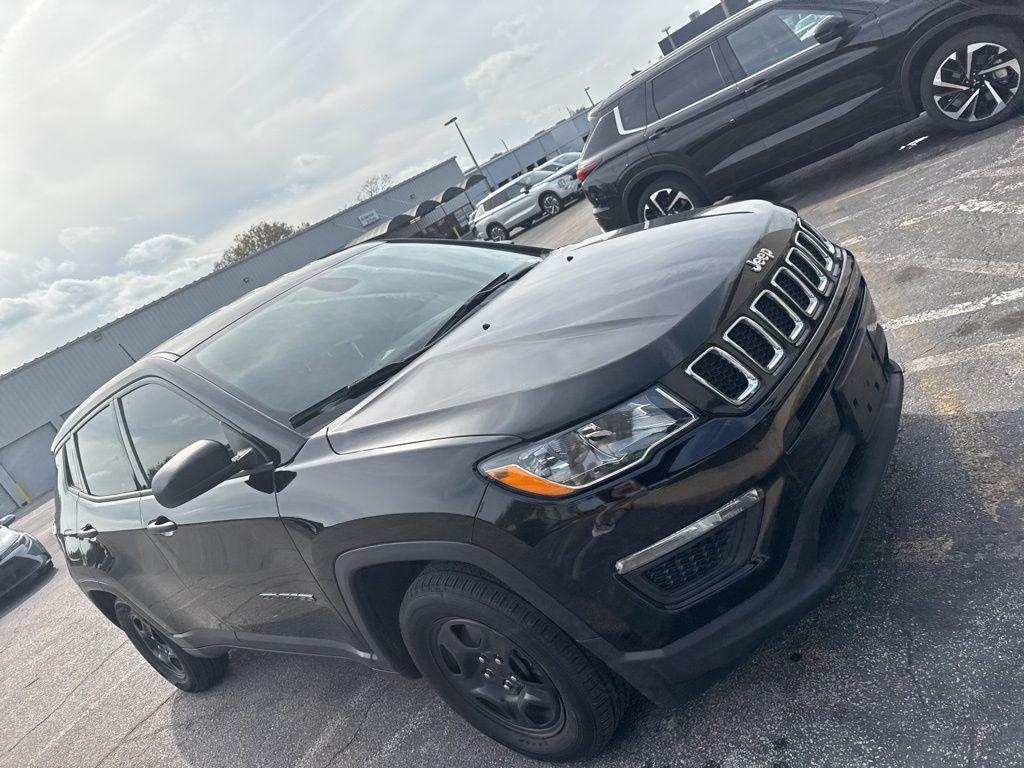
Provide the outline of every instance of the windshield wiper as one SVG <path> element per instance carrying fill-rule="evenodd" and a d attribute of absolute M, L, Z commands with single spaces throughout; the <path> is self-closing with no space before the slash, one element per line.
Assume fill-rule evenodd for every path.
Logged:
<path fill-rule="evenodd" d="M 385 381 L 395 374 L 432 346 L 455 327 L 471 312 L 502 286 L 520 277 L 536 264 L 531 264 L 512 273 L 502 273 L 480 289 L 462 304 L 419 349 L 402 359 L 387 364 L 365 376 L 338 390 L 292 416 L 289 421 L 293 427 L 298 427 L 316 417 L 331 407 L 364 394 Z"/>

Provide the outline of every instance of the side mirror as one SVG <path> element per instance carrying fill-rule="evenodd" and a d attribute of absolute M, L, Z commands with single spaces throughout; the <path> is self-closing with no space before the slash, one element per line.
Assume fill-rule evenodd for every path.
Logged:
<path fill-rule="evenodd" d="M 13 514 L 9 514 L 0 518 L 0 526 L 7 527 L 14 523 L 17 517 Z"/>
<path fill-rule="evenodd" d="M 255 469 L 262 461 L 255 449 L 248 448 L 233 456 L 228 446 L 212 440 L 199 440 L 177 453 L 158 470 L 152 481 L 152 489 L 157 502 L 165 508 L 175 508 L 202 495 L 239 472 Z"/>
<path fill-rule="evenodd" d="M 814 33 L 815 40 L 820 44 L 824 44 L 839 39 L 845 39 L 848 34 L 853 30 L 854 25 L 850 20 L 842 17 L 829 17 L 819 24 Z"/>

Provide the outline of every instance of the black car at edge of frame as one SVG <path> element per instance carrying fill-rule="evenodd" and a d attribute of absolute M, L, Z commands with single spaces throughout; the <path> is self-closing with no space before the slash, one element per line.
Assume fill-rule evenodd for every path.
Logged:
<path fill-rule="evenodd" d="M 1024 99 L 1020 70 L 1024 61 L 1024 5 L 1018 0 L 762 0 L 682 46 L 611 94 L 589 114 L 592 127 L 577 173 L 599 225 L 606 231 L 699 207 L 790 172 L 926 113 L 939 128 L 971 132 L 994 126 L 1018 112 Z"/>
<path fill-rule="evenodd" d="M 487 735 L 520 752 L 553 762 L 595 755 L 610 739 L 635 691 L 666 705 L 684 700 L 824 596 L 851 558 L 895 442 L 904 386 L 855 258 L 789 209 L 752 200 L 670 218 L 553 251 L 503 244 L 403 241 L 361 244 L 311 263 L 207 317 L 104 385 L 70 416 L 53 443 L 58 475 L 56 531 L 73 580 L 163 676 L 185 691 L 203 690 L 223 676 L 231 647 L 350 658 L 377 669 L 428 680 L 450 707 Z"/>

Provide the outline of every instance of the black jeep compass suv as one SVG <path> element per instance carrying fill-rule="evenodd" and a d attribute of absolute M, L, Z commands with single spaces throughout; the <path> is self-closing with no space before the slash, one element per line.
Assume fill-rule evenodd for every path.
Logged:
<path fill-rule="evenodd" d="M 1019 0 L 765 0 L 749 7 L 675 51 L 613 93 L 588 115 L 593 127 L 577 171 L 600 227 L 609 230 L 702 206 L 842 150 L 870 136 L 918 117 L 924 110 L 939 127 L 970 132 L 990 127 L 1014 115 L 1024 99 L 1021 77 L 1024 58 L 1024 4 Z"/>
<path fill-rule="evenodd" d="M 425 677 L 459 714 L 497 741 L 537 758 L 559 760 L 595 754 L 612 735 L 634 690 L 662 703 L 681 700 L 823 596 L 851 556 L 895 441 L 904 385 L 854 257 L 785 208 L 747 201 L 548 252 L 516 246 L 407 241 L 363 244 L 311 263 L 200 321 L 103 386 L 71 415 L 53 443 L 59 477 L 55 528 L 72 578 L 163 676 L 185 691 L 202 690 L 224 674 L 229 647 L 352 658 L 380 670 Z"/>

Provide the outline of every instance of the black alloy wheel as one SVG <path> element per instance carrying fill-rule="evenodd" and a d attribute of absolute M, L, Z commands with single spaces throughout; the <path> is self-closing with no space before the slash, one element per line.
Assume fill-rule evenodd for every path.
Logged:
<path fill-rule="evenodd" d="M 487 234 L 489 239 L 493 241 L 503 241 L 509 239 L 509 230 L 504 226 L 497 223 L 493 223 L 487 226 Z"/>
<path fill-rule="evenodd" d="M 704 196 L 690 180 L 683 176 L 675 174 L 668 174 L 655 179 L 644 188 L 639 197 L 636 215 L 637 222 L 653 221 L 660 218 L 684 213 L 708 205 Z"/>
<path fill-rule="evenodd" d="M 555 193 L 545 193 L 540 200 L 540 205 L 545 214 L 550 217 L 559 214 L 563 208 L 563 204 L 560 198 Z"/>
<path fill-rule="evenodd" d="M 468 722 L 495 741 L 536 759 L 551 761 L 577 760 L 598 754 L 612 736 L 630 700 L 630 689 L 522 598 L 475 569 L 450 563 L 425 570 L 409 587 L 401 605 L 400 620 L 403 640 L 419 670 L 446 702 Z"/>
<path fill-rule="evenodd" d="M 922 86 L 922 98 L 927 112 L 938 123 L 959 131 L 973 131 L 989 127 L 1009 118 L 1019 106 L 1022 95 L 1022 62 L 1024 58 L 1024 46 L 1016 36 L 1004 30 L 983 28 L 962 34 L 944 44 L 926 65 Z"/>
<path fill-rule="evenodd" d="M 185 692 L 197 692 L 208 688 L 221 679 L 226 672 L 228 659 L 226 654 L 211 658 L 199 657 L 188 653 L 153 626 L 151 622 L 126 603 L 117 600 L 114 607 L 118 623 L 136 648 L 151 666 L 167 680 Z"/>

